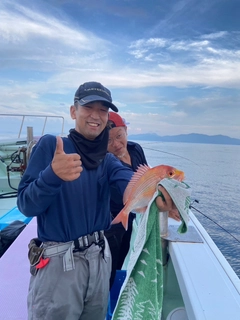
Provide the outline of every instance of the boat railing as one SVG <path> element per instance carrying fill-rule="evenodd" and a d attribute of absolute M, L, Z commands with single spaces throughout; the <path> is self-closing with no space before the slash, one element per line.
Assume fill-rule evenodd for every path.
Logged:
<path fill-rule="evenodd" d="M 0 145 L 0 170 L 1 190 L 15 190 L 27 166 L 33 148 L 40 138 L 42 136 L 47 133 L 64 136 L 64 116 L 27 114 L 20 114 L 14 113 L 10 114 L 0 113 L 0 122 L 1 120 L 0 128 L 1 132 Z M 53 121 L 48 120 L 53 118 Z M 34 134 L 32 133 L 34 128 Z"/>
<path fill-rule="evenodd" d="M 20 123 L 20 127 L 17 136 L 17 138 L 20 139 L 21 137 L 24 125 L 24 123 L 26 120 L 26 118 L 42 118 L 44 119 L 43 128 L 42 126 L 41 136 L 45 134 L 45 133 L 47 122 L 50 119 L 57 119 L 61 120 L 61 130 L 58 134 L 63 135 L 64 131 L 64 118 L 63 116 L 49 115 L 45 115 L 27 114 L 8 114 L 0 113 L 0 117 L 13 117 L 11 118 L 21 117 Z"/>

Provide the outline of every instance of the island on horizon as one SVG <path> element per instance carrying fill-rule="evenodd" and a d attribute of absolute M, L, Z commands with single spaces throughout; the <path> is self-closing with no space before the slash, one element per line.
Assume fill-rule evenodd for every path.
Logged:
<path fill-rule="evenodd" d="M 202 134 L 194 133 L 169 136 L 170 135 L 164 136 L 160 136 L 155 133 L 148 133 L 144 134 L 132 134 L 128 135 L 128 139 L 131 140 L 142 140 L 151 141 L 172 142 L 177 142 L 194 143 L 215 144 L 237 145 L 240 145 L 240 139 L 228 137 L 229 136 L 219 135 L 211 135 L 213 136 Z"/>

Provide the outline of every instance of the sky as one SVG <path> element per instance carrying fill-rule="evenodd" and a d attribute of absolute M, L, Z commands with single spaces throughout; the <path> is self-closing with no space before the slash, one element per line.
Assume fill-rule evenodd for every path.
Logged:
<path fill-rule="evenodd" d="M 119 109 L 119 114 L 127 120 L 129 134 L 146 133 L 155 133 L 161 136 L 194 133 L 213 135 L 221 134 L 240 139 L 240 0 L 148 0 L 24 0 L 0 0 L 0 113 L 11 113 L 51 115 L 63 116 L 65 120 L 65 133 L 75 125 L 69 114 L 69 108 L 73 102 L 74 94 L 80 84 L 89 81 L 98 81 L 111 90 L 113 101 Z M 1 127 L 11 130 L 6 121 Z"/>

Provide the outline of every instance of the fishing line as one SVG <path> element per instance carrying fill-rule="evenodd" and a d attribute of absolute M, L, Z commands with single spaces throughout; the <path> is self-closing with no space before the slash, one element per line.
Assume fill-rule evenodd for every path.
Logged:
<path fill-rule="evenodd" d="M 198 200 L 194 200 L 192 203 L 192 204 L 191 203 L 189 207 L 190 209 L 192 208 L 204 216 L 204 217 L 208 219 L 219 227 L 224 231 L 227 233 L 239 243 L 240 243 L 240 240 L 237 238 L 227 230 L 223 227 L 217 223 L 217 222 L 212 219 L 196 208 L 192 205 L 194 202 L 200 203 L 199 202 Z"/>
<path fill-rule="evenodd" d="M 167 152 L 160 150 L 152 148 L 146 147 L 144 145 L 140 145 L 144 148 L 142 149 L 146 149 L 154 151 L 163 153 L 175 156 L 189 161 L 201 168 L 201 166 L 195 162 L 190 159 L 187 158 L 176 154 Z"/>

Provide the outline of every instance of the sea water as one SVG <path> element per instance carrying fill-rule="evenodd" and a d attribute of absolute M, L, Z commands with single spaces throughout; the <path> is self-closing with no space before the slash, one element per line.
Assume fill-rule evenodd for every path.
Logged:
<path fill-rule="evenodd" d="M 136 141 L 142 146 L 149 164 L 153 166 L 164 164 L 173 166 L 185 172 L 185 182 L 191 186 L 192 190 L 192 199 L 196 199 L 200 202 L 192 205 L 201 212 L 192 209 L 192 211 L 207 231 L 230 264 L 240 279 L 240 146 L 207 144 L 179 143 L 151 142 L 145 141 Z"/>

